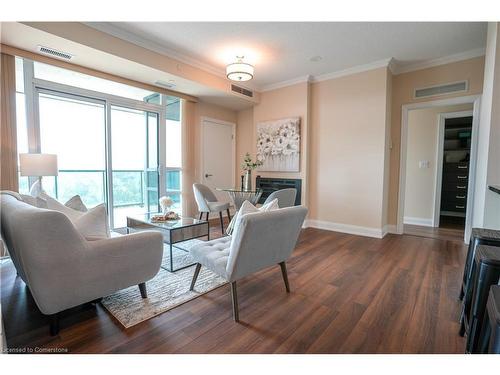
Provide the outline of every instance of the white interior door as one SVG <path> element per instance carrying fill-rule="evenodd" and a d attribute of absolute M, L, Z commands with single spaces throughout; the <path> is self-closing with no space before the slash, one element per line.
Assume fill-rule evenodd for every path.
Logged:
<path fill-rule="evenodd" d="M 202 183 L 210 187 L 221 201 L 229 201 L 228 193 L 216 191 L 216 188 L 230 188 L 234 187 L 235 155 L 235 147 L 234 124 L 223 122 L 219 122 L 215 120 L 204 119 L 202 122 L 202 140 L 203 144 L 202 147 L 203 151 L 202 156 Z"/>

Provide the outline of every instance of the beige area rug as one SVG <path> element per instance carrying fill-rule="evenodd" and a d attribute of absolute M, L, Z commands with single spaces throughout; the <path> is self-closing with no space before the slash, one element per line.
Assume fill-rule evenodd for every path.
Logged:
<path fill-rule="evenodd" d="M 142 299 L 137 286 L 133 286 L 115 293 L 102 299 L 102 304 L 124 327 L 128 328 L 158 315 L 200 296 L 225 284 L 225 280 L 203 267 L 198 277 L 194 291 L 189 291 L 190 285 L 194 271 L 194 266 L 171 273 L 162 268 L 156 276 L 146 283 L 147 287 L 148 298 Z M 173 255 L 175 268 L 191 263 L 192 260 L 187 252 L 174 248 Z M 161 267 L 169 265 L 169 251 L 167 245 L 164 245 L 164 256 Z M 196 240 L 182 243 L 183 249 L 191 246 Z"/>

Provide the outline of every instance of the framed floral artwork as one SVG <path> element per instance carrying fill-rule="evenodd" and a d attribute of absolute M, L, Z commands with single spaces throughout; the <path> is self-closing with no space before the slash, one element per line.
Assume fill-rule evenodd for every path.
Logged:
<path fill-rule="evenodd" d="M 292 172 L 299 172 L 300 166 L 300 117 L 295 117 L 271 121 L 261 122 L 257 124 L 257 159 L 264 164 L 258 168 L 261 171 Z"/>

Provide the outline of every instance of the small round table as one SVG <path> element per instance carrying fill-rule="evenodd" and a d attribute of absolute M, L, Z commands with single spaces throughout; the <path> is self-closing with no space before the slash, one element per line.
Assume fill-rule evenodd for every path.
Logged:
<path fill-rule="evenodd" d="M 228 192 L 234 203 L 236 210 L 239 210 L 244 201 L 247 200 L 251 203 L 255 205 L 259 200 L 262 194 L 262 189 L 250 190 L 244 190 L 232 188 L 217 188 L 215 190 Z"/>

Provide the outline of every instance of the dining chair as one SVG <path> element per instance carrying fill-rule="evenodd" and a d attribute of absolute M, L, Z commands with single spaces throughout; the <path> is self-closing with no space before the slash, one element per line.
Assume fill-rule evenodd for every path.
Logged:
<path fill-rule="evenodd" d="M 223 217 L 222 212 L 226 210 L 229 222 L 231 218 L 229 209 L 230 205 L 228 202 L 224 202 L 218 201 L 215 195 L 208 186 L 198 183 L 193 183 L 193 189 L 194 193 L 196 202 L 198 207 L 199 215 L 199 219 L 202 220 L 204 212 L 206 215 L 205 221 L 206 219 L 208 221 L 210 213 L 219 213 L 220 223 L 221 227 L 221 231 L 224 235 L 224 230 Z"/>
<path fill-rule="evenodd" d="M 297 192 L 297 189 L 293 188 L 285 188 L 287 189 L 283 189 L 275 191 L 268 196 L 264 203 L 265 204 L 269 203 L 270 202 L 275 199 L 278 199 L 278 204 L 280 208 L 291 207 L 295 205 L 295 201 Z"/>
<path fill-rule="evenodd" d="M 300 231 L 308 210 L 302 206 L 296 206 L 265 212 L 250 213 L 242 216 L 231 237 L 224 237 L 198 244 L 191 248 L 190 255 L 196 264 L 195 270 L 189 290 L 193 291 L 202 266 L 206 267 L 213 272 L 230 282 L 234 321 L 239 322 L 239 314 L 236 283 L 241 278 L 279 263 L 287 294 L 290 290 L 285 262 L 290 256 L 296 245 Z"/>

